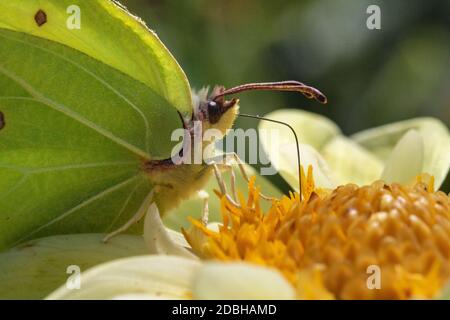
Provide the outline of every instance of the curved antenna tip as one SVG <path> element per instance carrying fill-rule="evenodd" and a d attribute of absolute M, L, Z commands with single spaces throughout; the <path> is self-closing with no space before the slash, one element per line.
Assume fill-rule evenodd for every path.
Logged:
<path fill-rule="evenodd" d="M 256 119 L 266 121 L 283 125 L 289 128 L 291 132 L 292 132 L 295 139 L 297 155 L 298 174 L 299 184 L 299 193 L 300 201 L 302 201 L 302 184 L 301 163 L 301 158 L 299 142 L 297 135 L 293 127 L 287 123 L 282 121 L 272 119 L 257 115 L 244 114 L 240 113 L 239 112 L 238 116 L 243 117 Z"/>

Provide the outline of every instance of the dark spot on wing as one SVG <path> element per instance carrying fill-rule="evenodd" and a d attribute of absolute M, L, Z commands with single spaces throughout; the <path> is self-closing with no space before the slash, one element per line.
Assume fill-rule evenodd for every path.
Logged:
<path fill-rule="evenodd" d="M 46 23 L 47 21 L 47 16 L 45 12 L 43 10 L 39 9 L 35 15 L 34 18 L 35 21 L 39 27 Z"/>
<path fill-rule="evenodd" d="M 4 114 L 0 111 L 0 130 L 4 128 L 6 123 L 5 122 L 5 118 Z"/>

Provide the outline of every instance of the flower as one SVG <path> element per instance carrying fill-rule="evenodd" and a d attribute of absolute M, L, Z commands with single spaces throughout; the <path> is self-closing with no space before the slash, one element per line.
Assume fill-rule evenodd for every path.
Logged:
<path fill-rule="evenodd" d="M 47 299 L 291 299 L 295 297 L 294 289 L 282 275 L 276 270 L 240 262 L 226 264 L 214 262 L 201 261 L 187 249 L 188 246 L 182 235 L 165 228 L 161 220 L 157 207 L 154 203 L 150 208 L 145 218 L 144 237 L 151 255 L 137 256 L 119 259 L 104 263 L 87 270 L 81 274 L 81 288 L 77 290 L 62 286 L 47 297 Z"/>
<path fill-rule="evenodd" d="M 386 298 L 393 299 L 432 298 L 439 294 L 450 276 L 450 198 L 442 192 L 435 192 L 433 179 L 419 178 L 414 185 L 387 184 L 380 181 L 361 187 L 350 184 L 331 190 L 315 188 L 311 166 L 306 177 L 303 173 L 302 201 L 297 193 L 274 201 L 270 210 L 264 215 L 259 204 L 259 189 L 255 187 L 253 178 L 249 184 L 249 197 L 246 202 L 241 196 L 238 208 L 224 195 L 221 199 L 223 225 L 206 226 L 202 221 L 193 219 L 193 228 L 183 231 L 192 249 L 177 235 L 170 235 L 160 220 L 157 208 L 153 204 L 146 217 L 144 238 L 150 249 L 170 256 L 158 255 L 121 259 L 98 266 L 85 273 L 82 278 L 83 288 L 77 291 L 61 288 L 49 298 L 147 298 L 250 299 L 274 298 L 325 299 L 353 299 Z M 367 272 L 369 266 L 377 266 L 381 273 L 381 288 L 373 290 L 367 286 L 369 276 Z"/>
<path fill-rule="evenodd" d="M 418 118 L 394 123 L 363 131 L 348 137 L 344 136 L 338 126 L 330 120 L 320 115 L 300 110 L 289 109 L 285 110 L 281 109 L 266 115 L 267 118 L 286 122 L 293 127 L 302 144 L 300 148 L 302 163 L 304 167 L 313 166 L 316 184 L 322 187 L 333 188 L 339 185 L 350 183 L 361 185 L 367 185 L 379 179 L 389 183 L 395 182 L 404 184 L 408 184 L 414 181 L 415 177 L 422 173 L 427 173 L 435 177 L 434 188 L 439 189 L 446 177 L 450 167 L 450 135 L 446 126 L 436 118 Z M 269 122 L 262 121 L 259 126 L 261 142 L 272 163 L 285 180 L 294 188 L 298 188 L 298 171 L 295 141 L 291 132 L 282 126 Z M 278 135 L 270 134 L 277 131 Z"/>
<path fill-rule="evenodd" d="M 121 258 L 98 265 L 82 273 L 80 290 L 70 290 L 64 286 L 52 293 L 50 299 L 74 298 L 119 299 L 137 298 L 150 299 L 363 299 L 381 298 L 398 299 L 449 297 L 450 287 L 444 284 L 450 277 L 450 201 L 447 195 L 438 190 L 450 168 L 450 138 L 447 128 L 437 119 L 415 119 L 364 131 L 347 139 L 329 119 L 301 111 L 280 111 L 269 116 L 276 119 L 289 119 L 304 143 L 301 147 L 302 164 L 308 166 L 307 174 L 302 173 L 302 198 L 295 192 L 283 196 L 261 176 L 257 184 L 262 182 L 264 193 L 275 197 L 269 205 L 260 203 L 260 194 L 254 179 L 249 182 L 247 201 L 241 193 L 235 202 L 221 195 L 218 208 L 209 211 L 222 214 L 221 223 L 204 224 L 205 219 L 191 219 L 191 224 L 182 234 L 166 228 L 155 205 L 151 206 L 146 216 L 143 240 L 136 236 L 133 241 L 140 244 L 145 239 L 148 255 Z M 282 132 L 279 138 L 267 140 L 261 134 L 263 146 L 269 151 L 271 143 L 281 147 L 270 156 L 274 165 L 293 188 L 298 186 L 297 166 L 291 136 Z M 97 242 L 90 247 L 111 259 L 123 257 L 123 250 L 129 245 L 119 238 L 101 248 Z M 187 204 L 165 221 L 177 226 L 184 222 L 180 210 L 193 215 L 200 209 L 191 210 Z M 45 256 L 52 256 L 63 248 L 47 248 Z M 79 253 L 82 249 L 75 240 L 73 247 Z M 51 237 L 40 242 L 49 244 L 54 242 Z M 261 124 L 260 129 L 271 128 Z M 207 188 L 213 189 L 212 181 Z"/>
<path fill-rule="evenodd" d="M 195 228 L 202 231 L 206 238 L 199 241 L 199 237 L 191 237 L 189 232 L 184 232 L 194 251 L 204 258 L 231 261 L 239 260 L 274 268 L 280 271 L 294 287 L 299 298 L 384 299 L 433 298 L 450 278 L 450 198 L 442 192 L 434 192 L 433 179 L 426 183 L 420 180 L 414 185 L 387 184 L 380 181 L 361 187 L 350 184 L 329 191 L 315 190 L 310 170 L 304 187 L 304 200 L 300 201 L 299 195 L 293 194 L 276 201 L 267 214 L 263 214 L 259 205 L 259 193 L 252 181 L 249 185 L 251 195 L 247 201 L 240 200 L 241 209 L 234 207 L 226 197 L 222 198 L 223 225 L 216 231 L 210 230 L 198 220 L 193 221 Z M 369 277 L 367 271 L 371 265 L 380 269 L 381 287 L 378 291 L 368 288 L 367 283 Z"/>

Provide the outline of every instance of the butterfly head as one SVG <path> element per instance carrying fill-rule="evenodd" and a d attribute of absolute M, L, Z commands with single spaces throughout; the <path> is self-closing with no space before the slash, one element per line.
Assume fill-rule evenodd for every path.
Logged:
<path fill-rule="evenodd" d="M 227 89 L 222 86 L 216 86 L 209 96 L 207 88 L 201 90 L 195 95 L 194 103 L 195 107 L 194 111 L 193 120 L 198 120 L 202 121 L 203 129 L 218 129 L 224 135 L 232 126 L 238 114 L 239 107 L 238 104 L 239 100 L 235 97 L 227 101 L 226 96 L 248 91 L 260 90 L 277 91 L 284 91 L 299 92 L 308 98 L 313 99 L 323 104 L 327 103 L 327 99 L 325 95 L 313 87 L 304 84 L 299 81 L 289 81 L 274 82 L 260 83 L 251 83 L 242 85 Z"/>
<path fill-rule="evenodd" d="M 223 86 L 216 86 L 212 91 L 210 95 L 208 95 L 208 89 L 203 89 L 199 91 L 195 97 L 194 102 L 195 107 L 194 112 L 194 120 L 198 120 L 202 121 L 204 131 L 205 129 L 217 129 L 224 135 L 227 130 L 231 128 L 237 116 L 239 107 L 237 98 L 233 98 L 228 101 L 222 93 L 226 91 Z"/>

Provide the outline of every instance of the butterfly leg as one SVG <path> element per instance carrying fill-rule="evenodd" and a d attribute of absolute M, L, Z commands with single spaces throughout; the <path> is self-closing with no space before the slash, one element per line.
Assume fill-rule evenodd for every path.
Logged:
<path fill-rule="evenodd" d="M 206 226 L 208 224 L 209 216 L 209 193 L 204 190 L 200 190 L 197 194 L 199 199 L 203 200 L 203 206 L 201 220 L 202 224 Z"/>
<path fill-rule="evenodd" d="M 218 183 L 220 190 L 221 194 L 226 196 L 230 203 L 234 206 L 239 208 L 240 206 L 235 200 L 231 198 L 227 191 L 227 189 L 220 171 L 219 166 L 219 165 L 215 163 L 211 163 L 211 164 L 213 167 L 216 179 Z M 235 191 L 235 187 L 233 185 L 232 187 Z M 229 168 L 229 166 L 225 166 L 225 168 Z"/>
<path fill-rule="evenodd" d="M 153 189 L 146 198 L 138 210 L 133 216 L 132 218 L 119 228 L 108 234 L 101 240 L 106 243 L 108 241 L 112 238 L 124 232 L 132 226 L 140 221 L 145 215 L 153 200 L 154 193 Z"/>
<path fill-rule="evenodd" d="M 231 190 L 233 199 L 236 201 L 238 200 L 236 185 L 236 176 L 234 171 L 233 166 L 231 166 L 229 167 L 231 178 L 230 177 L 231 181 L 230 183 L 231 185 Z"/>
<path fill-rule="evenodd" d="M 225 153 L 224 156 L 224 161 L 226 165 L 231 166 L 234 164 L 237 164 L 239 168 L 241 174 L 244 179 L 248 184 L 250 181 L 244 167 L 243 162 L 236 153 L 232 152 L 230 153 Z M 260 197 L 263 199 L 270 201 L 274 200 L 274 198 L 273 197 L 265 196 L 264 194 L 260 193 Z"/>

